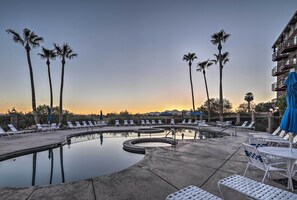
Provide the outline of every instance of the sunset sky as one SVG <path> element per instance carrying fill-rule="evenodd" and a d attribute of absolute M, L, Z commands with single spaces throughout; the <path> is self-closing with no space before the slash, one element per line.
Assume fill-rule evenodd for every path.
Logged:
<path fill-rule="evenodd" d="M 64 92 L 64 109 L 83 114 L 105 112 L 119 112 L 125 110 L 134 113 L 140 112 L 163 111 L 169 109 L 191 109 L 191 94 L 188 67 L 186 62 L 182 60 L 183 55 L 189 52 L 196 52 L 198 59 L 194 61 L 192 70 L 196 108 L 206 101 L 206 94 L 202 72 L 196 72 L 197 63 L 213 57 L 218 48 L 210 43 L 212 34 L 223 29 L 231 35 L 227 42 L 223 46 L 223 51 L 230 52 L 230 62 L 225 65 L 223 72 L 223 89 L 224 97 L 230 100 L 235 110 L 240 103 L 244 103 L 244 95 L 248 92 L 253 92 L 256 103 L 269 101 L 277 95 L 271 91 L 271 84 L 277 80 L 271 76 L 271 70 L 276 64 L 271 61 L 272 45 L 297 9 L 296 0 L 223 0 L 87 0 L 55 0 L 51 1 L 29 0 L 5 0 L 0 2 L 0 43 L 1 47 L 0 58 L 0 113 L 5 113 L 14 106 L 19 111 L 27 112 L 31 110 L 31 96 L 30 81 L 25 49 L 20 45 L 13 42 L 12 37 L 5 32 L 6 29 L 13 29 L 21 34 L 25 27 L 33 31 L 44 39 L 43 47 L 52 48 L 54 43 L 60 44 L 67 42 L 78 55 L 76 59 L 66 61 Z M 31 50 L 31 57 L 33 65 L 37 105 L 49 104 L 49 87 L 46 63 L 37 56 L 41 48 Z M 211 98 L 219 98 L 219 66 L 213 65 L 206 73 Z M 54 106 L 59 105 L 59 94 L 61 75 L 61 61 L 57 59 L 51 63 L 51 69 L 54 91 Z"/>

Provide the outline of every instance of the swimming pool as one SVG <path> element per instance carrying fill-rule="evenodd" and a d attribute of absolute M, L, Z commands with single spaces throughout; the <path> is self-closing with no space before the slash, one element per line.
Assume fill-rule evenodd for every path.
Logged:
<path fill-rule="evenodd" d="M 120 133 L 100 133 L 70 138 L 68 144 L 60 147 L 18 157 L 0 162 L 0 186 L 16 187 L 53 184 L 76 181 L 90 178 L 110 174 L 122 170 L 139 162 L 145 155 L 135 154 L 127 152 L 122 149 L 122 143 L 127 140 L 140 137 L 164 137 L 168 132 L 163 133 L 145 134 L 126 132 Z M 181 134 L 183 131 L 185 139 L 194 139 L 195 131 L 188 130 L 177 132 L 177 139 L 181 139 Z M 163 144 L 157 145 L 159 144 L 153 146 L 163 146 Z"/>

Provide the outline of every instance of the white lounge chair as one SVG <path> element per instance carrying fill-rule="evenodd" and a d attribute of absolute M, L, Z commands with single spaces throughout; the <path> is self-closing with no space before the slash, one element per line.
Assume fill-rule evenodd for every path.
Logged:
<path fill-rule="evenodd" d="M 68 120 L 67 124 L 67 128 L 70 129 L 74 129 L 79 128 L 75 126 L 70 122 Z"/>
<path fill-rule="evenodd" d="M 190 125 L 192 125 L 192 119 L 188 119 L 188 120 L 187 124 Z"/>
<path fill-rule="evenodd" d="M 76 127 L 79 128 L 83 128 L 83 127 L 80 123 L 79 121 L 75 121 Z"/>
<path fill-rule="evenodd" d="M 86 121 L 82 121 L 82 127 L 87 128 L 91 126 L 87 124 Z"/>
<path fill-rule="evenodd" d="M 2 128 L 1 126 L 0 129 L 0 136 L 5 136 L 6 135 L 10 137 L 10 135 L 15 135 L 11 132 L 5 132 Z"/>
<path fill-rule="evenodd" d="M 149 125 L 150 125 L 150 121 L 148 120 L 144 121 L 147 123 L 144 124 Z"/>
<path fill-rule="evenodd" d="M 241 129 L 247 125 L 248 121 L 244 121 L 241 126 L 236 126 L 236 128 Z"/>
<path fill-rule="evenodd" d="M 256 128 L 253 126 L 255 122 L 252 122 L 248 125 L 241 128 L 244 130 L 248 130 L 246 129 L 250 130 L 254 130 Z"/>
<path fill-rule="evenodd" d="M 37 131 L 46 132 L 51 130 L 50 126 L 46 125 L 48 126 L 44 126 L 38 123 L 37 125 L 36 123 Z"/>
<path fill-rule="evenodd" d="M 186 124 L 186 119 L 183 119 L 182 122 L 182 124 Z"/>
<path fill-rule="evenodd" d="M 134 121 L 132 120 L 130 120 L 130 125 L 133 126 L 134 126 Z"/>
<path fill-rule="evenodd" d="M 60 129 L 60 125 L 55 124 L 57 123 L 53 123 L 50 125 L 50 129 L 53 130 L 59 130 Z"/>
<path fill-rule="evenodd" d="M 128 125 L 128 120 L 124 120 L 124 126 L 128 126 L 129 124 Z"/>
<path fill-rule="evenodd" d="M 171 119 L 170 125 L 175 125 L 174 119 Z"/>
<path fill-rule="evenodd" d="M 156 124 L 155 120 L 151 120 L 151 124 L 154 125 Z"/>
<path fill-rule="evenodd" d="M 115 120 L 115 126 L 120 126 L 119 120 Z"/>
<path fill-rule="evenodd" d="M 34 131 L 18 131 L 12 124 L 8 124 L 8 126 L 11 132 L 13 132 L 14 135 L 18 134 L 22 134 L 32 132 Z"/>
<path fill-rule="evenodd" d="M 158 122 L 159 126 L 160 125 L 164 123 L 160 120 L 162 119 L 159 119 Z"/>
<path fill-rule="evenodd" d="M 141 125 L 146 125 L 145 121 L 143 120 L 141 120 Z"/>

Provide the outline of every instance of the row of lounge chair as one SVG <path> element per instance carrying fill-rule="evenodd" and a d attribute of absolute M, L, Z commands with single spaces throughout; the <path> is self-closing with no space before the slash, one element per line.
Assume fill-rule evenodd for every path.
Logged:
<path fill-rule="evenodd" d="M 206 124 L 206 121 L 204 120 L 198 120 L 196 119 L 193 123 L 192 119 L 188 119 L 188 121 L 185 120 L 187 119 L 183 119 L 182 123 L 179 124 L 186 125 L 191 125 L 204 126 L 208 126 L 210 125 Z"/>
<path fill-rule="evenodd" d="M 144 125 L 142 126 L 149 125 L 160 125 L 164 124 L 161 120 L 160 118 L 157 122 L 154 120 L 141 120 L 140 125 Z M 135 125 L 134 120 L 124 120 L 124 121 L 123 125 L 126 126 L 133 126 Z M 119 120 L 115 120 L 115 126 L 120 126 L 123 124 L 120 124 Z M 173 122 L 174 124 L 174 121 Z"/>
<path fill-rule="evenodd" d="M 72 122 L 67 122 L 67 128 L 70 129 L 85 128 L 91 128 L 98 127 L 102 127 L 107 125 L 105 121 L 100 121 L 96 122 L 96 121 L 91 122 L 93 121 L 88 121 L 88 124 L 86 121 L 82 121 L 82 125 L 79 121 L 75 121 L 75 125 L 72 124 Z"/>
<path fill-rule="evenodd" d="M 29 130 L 19 131 L 11 124 L 6 125 L 8 126 L 9 130 L 5 132 L 2 128 L 1 126 L 0 129 L 0 136 L 10 136 L 12 135 L 17 136 L 17 135 L 26 133 L 35 132 L 35 130 Z"/>

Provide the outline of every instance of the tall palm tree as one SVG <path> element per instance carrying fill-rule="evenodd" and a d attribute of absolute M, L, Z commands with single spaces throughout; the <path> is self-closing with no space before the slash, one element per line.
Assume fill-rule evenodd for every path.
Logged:
<path fill-rule="evenodd" d="M 32 109 L 34 117 L 34 120 L 36 124 L 39 123 L 39 119 L 38 115 L 36 111 L 36 106 L 35 89 L 34 85 L 33 70 L 30 55 L 31 48 L 39 47 L 41 42 L 43 42 L 43 38 L 37 35 L 32 31 L 26 28 L 24 29 L 23 30 L 23 37 L 21 36 L 15 31 L 11 29 L 7 29 L 6 31 L 8 34 L 12 34 L 14 42 L 21 44 L 25 49 L 26 50 L 27 60 L 29 68 L 30 78 L 31 85 L 32 105 Z"/>
<path fill-rule="evenodd" d="M 191 87 L 192 101 L 193 111 L 195 111 L 194 93 L 193 91 L 192 76 L 191 70 L 192 62 L 195 60 L 193 59 L 197 59 L 197 57 L 195 53 L 190 53 L 189 51 L 189 53 L 184 55 L 183 57 L 183 61 L 184 59 L 187 63 L 188 62 L 189 67 L 189 71 L 190 81 Z"/>
<path fill-rule="evenodd" d="M 250 112 L 250 102 L 254 100 L 254 95 L 250 92 L 249 92 L 245 94 L 245 96 L 244 100 L 247 101 L 248 105 L 248 112 Z"/>
<path fill-rule="evenodd" d="M 202 71 L 203 73 L 205 85 L 207 97 L 208 111 L 208 120 L 210 123 L 210 106 L 209 95 L 208 88 L 207 84 L 206 75 L 205 69 L 209 67 L 214 63 L 210 61 L 209 62 L 209 58 L 207 61 L 200 62 L 198 63 L 196 71 Z"/>
<path fill-rule="evenodd" d="M 64 59 L 73 59 L 73 58 L 78 56 L 78 54 L 73 52 L 73 51 L 67 43 L 65 43 L 61 46 L 54 44 L 56 51 L 57 56 L 61 58 L 62 67 L 61 80 L 60 94 L 59 111 L 59 123 L 62 123 L 63 119 L 63 91 L 64 79 L 64 75 L 66 60 Z"/>
<path fill-rule="evenodd" d="M 51 79 L 50 64 L 50 60 L 54 60 L 56 58 L 56 54 L 54 49 L 52 50 L 47 49 L 43 47 L 42 48 L 42 52 L 38 54 L 41 58 L 42 59 L 46 60 L 46 62 L 48 69 L 48 74 L 50 90 L 50 109 L 52 112 L 53 104 L 53 98 L 52 83 Z"/>
<path fill-rule="evenodd" d="M 231 35 L 226 33 L 222 30 L 218 32 L 213 34 L 211 37 L 211 40 L 212 44 L 217 45 L 218 51 L 220 52 L 216 55 L 218 55 L 219 69 L 220 76 L 219 91 L 220 109 L 219 116 L 220 114 L 220 121 L 223 121 L 223 99 L 222 82 L 222 76 L 223 67 L 222 50 L 222 43 L 225 43 L 229 37 Z"/>

